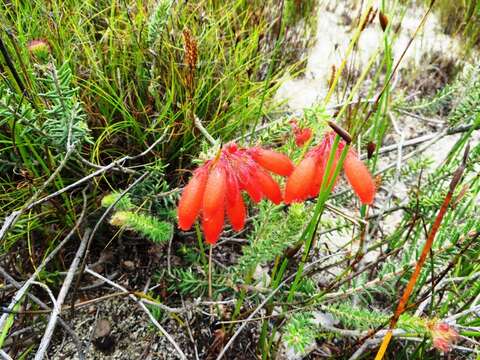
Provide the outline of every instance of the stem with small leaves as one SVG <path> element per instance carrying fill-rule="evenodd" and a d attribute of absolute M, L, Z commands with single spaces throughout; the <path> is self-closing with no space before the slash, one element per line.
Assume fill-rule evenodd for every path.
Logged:
<path fill-rule="evenodd" d="M 430 230 L 421 254 L 417 262 L 414 270 L 398 304 L 395 313 L 391 319 L 389 328 L 383 339 L 380 347 L 374 360 L 382 360 L 384 356 L 392 337 L 394 329 L 401 315 L 404 311 L 407 305 L 409 299 L 414 289 L 417 280 L 432 246 L 436 235 L 439 229 L 444 216 L 445 215 L 451 201 L 456 187 L 459 184 L 466 166 L 466 162 L 469 150 L 469 146 L 467 145 L 462 163 L 455 172 L 450 184 L 449 190 Z"/>

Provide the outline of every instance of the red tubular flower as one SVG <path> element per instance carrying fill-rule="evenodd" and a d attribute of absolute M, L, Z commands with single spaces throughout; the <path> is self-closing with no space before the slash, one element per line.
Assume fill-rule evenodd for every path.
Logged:
<path fill-rule="evenodd" d="M 295 133 L 295 141 L 296 145 L 300 147 L 304 145 L 312 136 L 312 130 L 309 128 L 304 128 Z"/>
<path fill-rule="evenodd" d="M 233 174 L 229 172 L 227 174 L 227 191 L 226 195 L 228 202 L 232 203 L 236 202 L 240 193 L 240 191 L 237 177 Z"/>
<path fill-rule="evenodd" d="M 259 169 L 255 174 L 259 184 L 261 190 L 265 196 L 275 204 L 279 205 L 282 200 L 282 194 L 278 184 L 275 181 L 266 171 Z"/>
<path fill-rule="evenodd" d="M 315 176 L 316 164 L 316 159 L 312 156 L 308 156 L 303 159 L 295 169 L 287 181 L 284 200 L 287 205 L 293 202 L 300 202 L 306 199 L 310 194 Z"/>
<path fill-rule="evenodd" d="M 239 179 L 240 189 L 246 191 L 254 203 L 257 203 L 261 201 L 263 195 L 260 188 L 258 181 L 255 177 L 252 176 L 250 169 L 240 172 Z"/>
<path fill-rule="evenodd" d="M 294 166 L 290 159 L 286 155 L 273 151 L 257 147 L 251 149 L 250 153 L 254 160 L 261 166 L 267 170 L 282 176 L 288 176 L 294 171 Z"/>
<path fill-rule="evenodd" d="M 334 157 L 332 164 L 330 168 L 330 171 L 327 184 L 328 186 L 333 180 L 334 175 L 338 162 L 338 156 L 340 154 L 337 154 L 337 156 Z M 338 177 L 337 177 L 333 186 L 334 187 L 335 187 L 338 181 Z M 326 163 L 325 161 L 325 165 L 326 167 Z"/>
<path fill-rule="evenodd" d="M 205 187 L 203 201 L 203 210 L 205 217 L 210 217 L 210 215 L 214 214 L 224 207 L 227 185 L 226 176 L 225 172 L 223 168 L 220 164 L 216 164 L 213 169 L 210 173 Z"/>
<path fill-rule="evenodd" d="M 194 175 L 183 191 L 178 208 L 178 218 L 179 228 L 183 230 L 189 230 L 200 213 L 202 220 L 202 228 L 207 242 L 214 245 L 220 236 L 224 223 L 225 210 L 232 228 L 236 231 L 240 231 L 244 227 L 246 215 L 246 208 L 241 192 L 245 191 L 254 202 L 259 202 L 262 198 L 266 198 L 278 205 L 282 200 L 282 193 L 277 183 L 270 175 L 269 171 L 279 174 L 290 174 L 294 168 L 288 156 L 258 147 L 248 149 L 240 148 L 233 142 L 224 146 L 219 155 L 214 159 L 208 161 L 195 171 Z"/>
<path fill-rule="evenodd" d="M 360 199 L 362 203 L 367 204 L 372 204 L 373 202 L 376 190 L 375 187 L 375 183 L 369 171 L 365 165 L 357 156 L 353 151 L 349 151 L 345 159 L 344 164 L 344 169 L 346 177 L 353 189 Z"/>
<path fill-rule="evenodd" d="M 313 178 L 313 180 L 310 185 L 309 193 L 308 195 L 312 197 L 317 197 L 322 183 L 323 181 L 325 169 L 325 162 L 321 162 L 320 164 L 316 164 L 315 171 Z"/>
<path fill-rule="evenodd" d="M 322 142 L 317 146 L 311 149 L 297 167 L 287 181 L 285 193 L 285 202 L 289 203 L 297 201 L 303 201 L 310 197 L 317 196 L 325 176 L 325 170 L 330 155 L 335 133 L 331 132 L 326 134 Z M 353 189 L 360 199 L 363 204 L 372 204 L 376 192 L 374 180 L 366 167 L 353 150 L 349 150 L 346 157 L 343 168 L 347 178 Z M 341 153 L 345 145 L 342 139 L 340 142 L 333 160 L 328 177 L 327 185 L 331 182 Z"/>
<path fill-rule="evenodd" d="M 230 223 L 232 227 L 235 231 L 239 231 L 243 229 L 245 222 L 246 214 L 246 210 L 243 198 L 240 192 L 237 192 L 237 196 L 234 202 L 227 201 L 227 207 L 226 205 L 227 215 Z"/>
<path fill-rule="evenodd" d="M 206 242 L 210 244 L 215 244 L 218 240 L 222 231 L 224 223 L 224 209 L 223 207 L 213 214 L 208 217 L 204 215 L 202 218 L 202 227 L 205 237 Z"/>
<path fill-rule="evenodd" d="M 183 230 L 187 230 L 191 228 L 197 217 L 200 211 L 202 203 L 205 186 L 207 181 L 208 173 L 205 168 L 201 168 L 196 171 L 188 184 L 184 189 L 178 207 L 178 220 L 179 228 Z"/>

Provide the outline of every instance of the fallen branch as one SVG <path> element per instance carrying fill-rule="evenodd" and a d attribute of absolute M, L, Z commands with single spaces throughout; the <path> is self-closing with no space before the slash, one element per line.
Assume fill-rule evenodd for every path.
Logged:
<path fill-rule="evenodd" d="M 130 160 L 134 160 L 145 155 L 154 149 L 154 147 L 164 140 L 166 134 L 165 133 L 145 150 L 138 154 L 133 156 L 127 155 L 114 161 L 107 165 L 100 168 L 96 171 L 57 191 L 37 200 L 36 200 L 41 193 L 56 176 L 66 164 L 71 154 L 73 154 L 73 148 L 69 149 L 65 157 L 61 163 L 44 184 L 20 210 L 17 210 L 6 216 L 1 229 L 0 230 L 0 241 L 2 240 L 10 228 L 17 222 L 19 217 L 26 211 L 31 209 L 34 207 L 52 199 L 100 175 L 101 175 L 111 169 L 121 167 L 123 163 Z"/>
<path fill-rule="evenodd" d="M 82 211 L 75 225 L 62 241 L 58 245 L 41 263 L 36 270 L 30 277 L 19 289 L 11 301 L 4 314 L 0 318 L 0 332 L 4 331 L 5 324 L 10 312 L 11 312 L 18 302 L 22 299 L 32 283 L 34 283 L 37 276 L 42 272 L 45 267 L 57 254 L 63 247 L 71 238 L 82 222 L 85 214 L 87 202 L 86 189 L 84 189 L 83 193 L 83 206 Z"/>
<path fill-rule="evenodd" d="M 187 359 L 186 356 L 174 339 L 170 335 L 158 322 L 148 309 L 143 302 L 139 300 L 136 296 L 131 293 L 126 289 L 118 284 L 106 278 L 92 270 L 86 267 L 85 272 L 104 281 L 113 287 L 125 293 L 128 293 L 128 295 L 132 300 L 136 302 L 139 307 L 147 314 L 149 318 L 152 322 L 160 331 L 174 347 L 181 359 Z"/>
<path fill-rule="evenodd" d="M 13 212 L 8 216 L 6 217 L 1 229 L 0 230 L 0 242 L 4 238 L 9 228 L 15 225 L 21 215 L 26 211 L 32 208 L 37 201 L 36 201 L 39 196 L 56 177 L 65 166 L 73 152 L 75 148 L 69 148 L 64 158 L 59 165 L 55 170 L 44 183 L 35 193 L 24 205 L 21 209 Z"/>
<path fill-rule="evenodd" d="M 58 318 L 61 311 L 61 307 L 64 301 L 73 280 L 74 274 L 78 267 L 80 262 L 80 259 L 84 254 L 90 233 L 90 229 L 87 229 L 83 237 L 74 259 L 72 262 L 66 277 L 60 290 L 54 307 L 45 331 L 36 354 L 35 356 L 35 360 L 42 360 L 44 357 L 50 343 L 53 333 L 55 329 Z"/>
<path fill-rule="evenodd" d="M 84 360 L 85 356 L 83 350 L 82 344 L 75 332 L 72 329 L 62 318 L 59 318 L 58 321 L 69 335 L 70 335 L 73 341 L 77 348 L 79 360 Z M 23 286 L 18 282 L 11 276 L 0 266 L 0 275 L 7 281 L 14 285 L 18 290 Z M 43 309 L 52 311 L 47 305 L 35 296 L 28 293 L 25 295 L 29 298 Z"/>

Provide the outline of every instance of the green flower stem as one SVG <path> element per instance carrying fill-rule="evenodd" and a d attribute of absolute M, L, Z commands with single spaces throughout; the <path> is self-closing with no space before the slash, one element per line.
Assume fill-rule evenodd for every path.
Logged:
<path fill-rule="evenodd" d="M 333 188 L 349 149 L 349 145 L 346 145 L 341 154 L 331 181 L 327 186 L 328 176 L 324 176 L 320 189 L 320 191 L 314 213 L 307 227 L 300 238 L 304 243 L 304 252 L 296 274 L 295 279 L 290 289 L 287 301 L 292 301 L 302 276 L 304 266 L 308 259 L 317 228 L 324 210 L 326 202 Z M 326 167 L 325 174 L 329 174 L 332 167 L 338 146 L 341 138 L 337 135 L 335 138 Z"/>
<path fill-rule="evenodd" d="M 205 250 L 201 233 L 198 223 L 195 223 L 195 230 L 198 243 L 201 255 L 201 259 L 206 271 L 207 274 L 208 272 L 208 263 L 207 256 Z"/>

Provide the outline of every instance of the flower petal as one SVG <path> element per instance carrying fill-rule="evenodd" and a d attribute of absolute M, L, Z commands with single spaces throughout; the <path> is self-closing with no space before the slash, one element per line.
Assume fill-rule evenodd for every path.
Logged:
<path fill-rule="evenodd" d="M 261 190 L 265 196 L 269 199 L 275 204 L 280 204 L 282 200 L 282 194 L 279 186 L 271 176 L 265 171 L 258 169 L 255 174 L 255 176 L 258 181 Z"/>
<path fill-rule="evenodd" d="M 226 195 L 227 201 L 228 201 L 232 203 L 236 201 L 240 192 L 239 185 L 236 175 L 230 171 L 228 171 L 227 176 L 227 188 Z"/>
<path fill-rule="evenodd" d="M 308 196 L 313 184 L 315 172 L 316 164 L 314 157 L 305 157 L 299 164 L 295 169 L 288 179 L 286 185 L 284 201 L 288 204 L 294 202 L 299 202 L 305 200 Z"/>
<path fill-rule="evenodd" d="M 344 168 L 345 174 L 349 182 L 353 189 L 360 199 L 363 204 L 372 204 L 373 202 L 376 190 L 374 181 L 369 171 L 365 165 L 356 155 L 352 150 L 347 155 L 344 164 Z"/>
<path fill-rule="evenodd" d="M 204 234 L 206 242 L 213 245 L 217 242 L 219 238 L 223 228 L 224 222 L 224 205 L 219 209 L 216 210 L 218 211 L 208 216 L 203 215 L 202 220 L 202 227 Z"/>
<path fill-rule="evenodd" d="M 225 171 L 223 167 L 217 165 L 211 171 L 208 178 L 205 188 L 203 200 L 203 207 L 202 207 L 204 216 L 209 217 L 217 212 L 220 208 L 223 209 L 225 200 L 227 186 L 226 175 Z"/>
<path fill-rule="evenodd" d="M 294 166 L 290 159 L 285 155 L 274 151 L 261 148 L 256 148 L 251 151 L 252 156 L 257 163 L 267 170 L 282 176 L 288 176 L 294 171 Z"/>
<path fill-rule="evenodd" d="M 324 162 L 320 159 L 316 159 L 316 162 L 315 171 L 309 193 L 310 196 L 315 197 L 319 194 L 320 188 L 323 181 L 325 168 L 324 167 Z"/>
<path fill-rule="evenodd" d="M 200 168 L 195 173 L 187 185 L 183 190 L 178 206 L 178 224 L 180 229 L 185 230 L 190 229 L 198 215 L 202 204 L 202 201 L 208 173 L 206 168 Z"/>
<path fill-rule="evenodd" d="M 257 180 L 251 177 L 247 178 L 249 179 L 245 179 L 245 181 L 241 184 L 243 189 L 246 191 L 254 203 L 257 203 L 262 199 L 263 195 L 260 189 L 260 186 Z"/>
<path fill-rule="evenodd" d="M 237 192 L 237 198 L 234 202 L 227 201 L 227 207 L 226 205 L 227 215 L 230 223 L 235 231 L 239 231 L 243 229 L 245 222 L 246 214 L 246 210 L 243 198 L 240 192 Z"/>
<path fill-rule="evenodd" d="M 332 164 L 330 168 L 328 180 L 326 186 L 329 186 L 333 179 L 338 162 L 341 151 L 337 151 L 337 153 L 333 160 Z M 324 171 L 325 171 L 328 161 L 330 155 L 330 151 L 327 156 L 325 158 L 323 163 Z M 336 185 L 339 179 L 338 175 L 333 185 L 332 190 Z"/>

